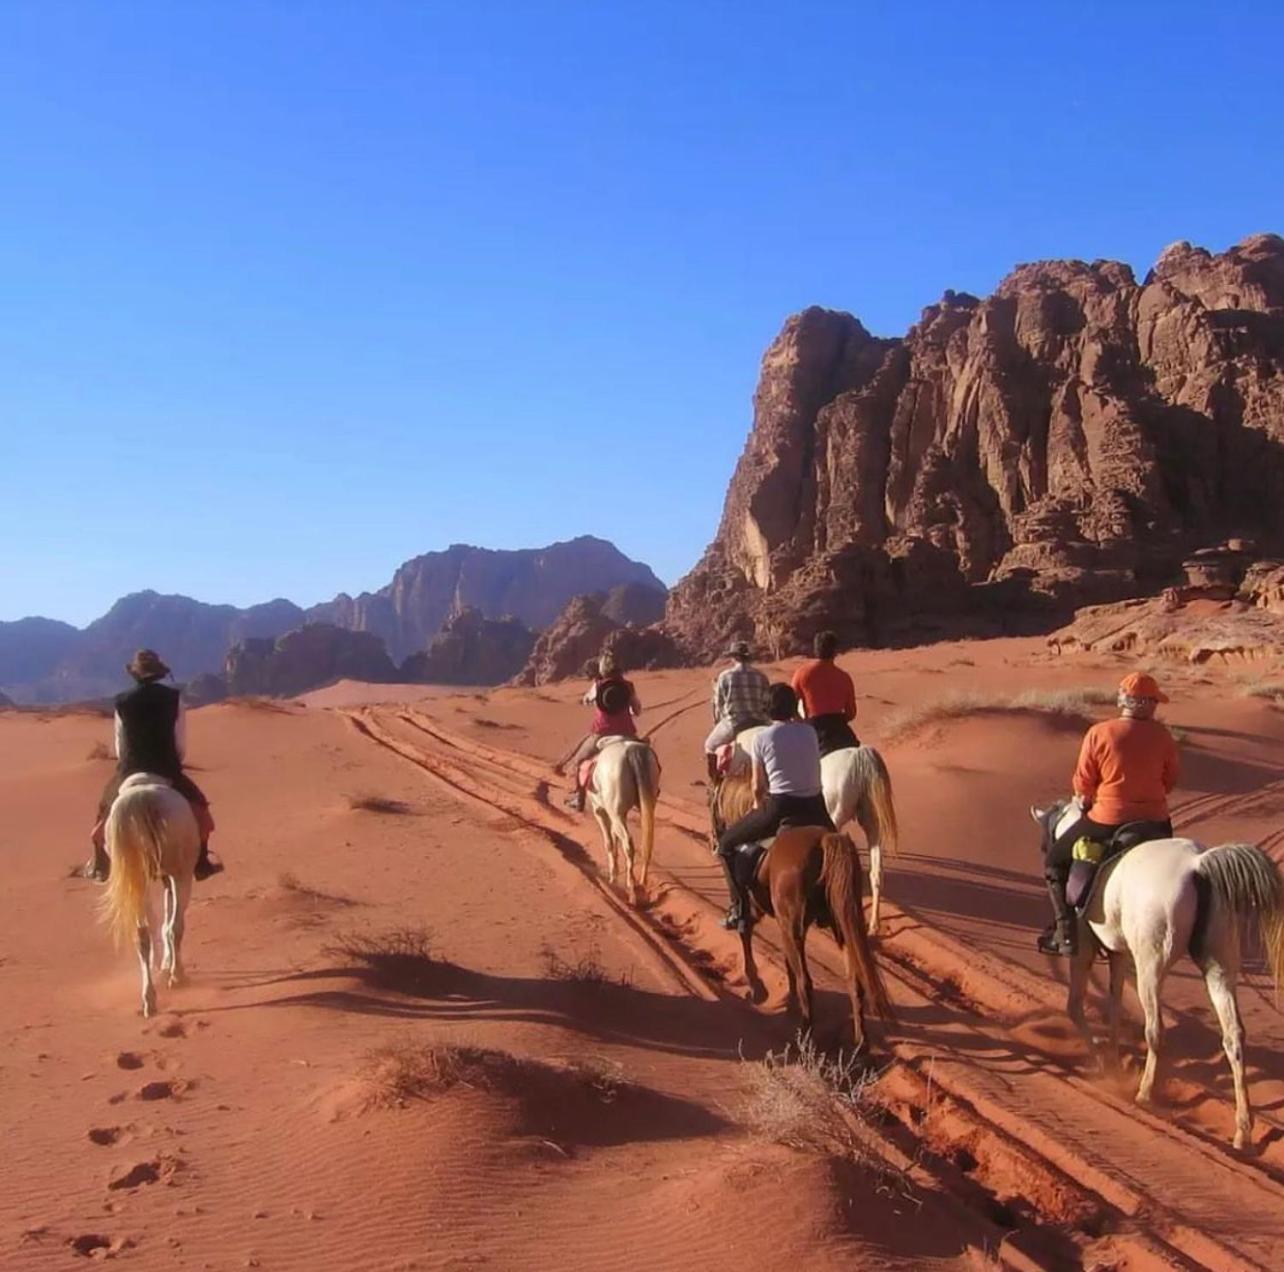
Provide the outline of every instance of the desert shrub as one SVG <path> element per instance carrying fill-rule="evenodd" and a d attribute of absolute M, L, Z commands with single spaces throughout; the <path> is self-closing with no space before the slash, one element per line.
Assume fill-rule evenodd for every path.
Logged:
<path fill-rule="evenodd" d="M 1072 690 L 1029 690 L 1017 695 L 1007 695 L 975 691 L 959 692 L 925 702 L 911 704 L 890 713 L 883 721 L 880 733 L 882 740 L 889 741 L 910 736 L 934 724 L 975 715 L 1003 713 L 1036 713 L 1051 716 L 1068 723 L 1086 726 L 1093 722 L 1092 708 L 1115 703 L 1115 691 L 1089 687 Z"/>
<path fill-rule="evenodd" d="M 413 812 L 412 807 L 404 801 L 368 792 L 348 794 L 346 800 L 349 808 L 355 811 L 363 811 L 387 815 L 407 815 Z"/>
<path fill-rule="evenodd" d="M 546 944 L 539 949 L 545 976 L 549 979 L 585 986 L 616 986 L 627 988 L 632 984 L 631 975 L 626 972 L 614 976 L 604 968 L 600 960 L 600 948 L 595 944 L 577 956 L 573 962 L 568 961 L 556 950 Z"/>

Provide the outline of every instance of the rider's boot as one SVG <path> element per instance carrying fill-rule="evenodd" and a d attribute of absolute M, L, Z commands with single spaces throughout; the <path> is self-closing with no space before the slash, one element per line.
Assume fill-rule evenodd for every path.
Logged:
<path fill-rule="evenodd" d="M 732 867 L 732 855 L 719 852 L 718 856 L 724 870 L 731 902 L 720 925 L 726 930 L 739 930 L 749 917 L 749 904 L 747 894 L 735 878 Z"/>
<path fill-rule="evenodd" d="M 1036 942 L 1037 948 L 1042 953 L 1056 955 L 1074 955 L 1077 951 L 1077 927 L 1076 916 L 1066 900 L 1066 877 L 1049 875 L 1046 881 L 1054 916 L 1054 925 L 1042 933 Z"/>
<path fill-rule="evenodd" d="M 716 784 L 719 780 L 718 759 L 716 753 L 706 752 L 706 767 L 708 779 L 710 783 Z"/>
<path fill-rule="evenodd" d="M 586 795 L 585 788 L 578 783 L 573 793 L 569 795 L 565 801 L 565 805 L 573 809 L 578 812 L 583 813 L 585 809 Z"/>
<path fill-rule="evenodd" d="M 83 878 L 96 882 L 105 883 L 108 879 L 110 871 L 110 860 L 103 846 L 95 841 L 91 858 L 81 869 L 80 873 Z"/>
<path fill-rule="evenodd" d="M 202 841 L 194 871 L 194 880 L 201 881 L 221 872 L 225 869 L 223 863 L 210 857 L 207 841 Z"/>

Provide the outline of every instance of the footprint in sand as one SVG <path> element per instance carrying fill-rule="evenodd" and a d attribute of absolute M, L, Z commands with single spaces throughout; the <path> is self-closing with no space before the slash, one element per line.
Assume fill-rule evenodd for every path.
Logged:
<path fill-rule="evenodd" d="M 91 1128 L 87 1133 L 87 1137 L 92 1143 L 102 1146 L 108 1146 L 116 1144 L 120 1139 L 123 1133 L 122 1128 L 116 1126 Z"/>
<path fill-rule="evenodd" d="M 183 1168 L 183 1162 L 175 1157 L 163 1154 L 155 1158 L 116 1168 L 112 1171 L 107 1184 L 108 1191 L 132 1190 L 160 1182 L 170 1183 Z"/>
<path fill-rule="evenodd" d="M 187 1037 L 187 1028 L 180 1019 L 163 1024 L 158 1031 L 159 1036 L 169 1039 L 181 1039 Z"/>
<path fill-rule="evenodd" d="M 103 1235 L 90 1233 L 69 1238 L 67 1243 L 77 1256 L 98 1259 L 111 1258 L 130 1247 L 132 1243 L 128 1238 L 120 1237 L 115 1238 Z"/>
<path fill-rule="evenodd" d="M 173 1081 L 155 1081 L 144 1084 L 136 1093 L 137 1098 L 144 1101 L 154 1101 L 175 1098 L 180 1092 L 180 1084 Z"/>

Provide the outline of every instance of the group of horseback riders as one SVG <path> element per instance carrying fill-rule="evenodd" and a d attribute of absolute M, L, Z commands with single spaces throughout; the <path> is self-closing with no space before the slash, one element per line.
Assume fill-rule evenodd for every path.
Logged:
<path fill-rule="evenodd" d="M 855 687 L 850 675 L 835 664 L 839 641 L 832 631 L 816 636 L 813 658 L 796 671 L 791 682 L 772 683 L 753 663 L 749 643 L 738 639 L 726 650 L 730 665 L 715 678 L 712 696 L 713 727 L 704 743 L 708 780 L 716 787 L 724 757 L 744 730 L 759 727 L 748 746 L 755 806 L 718 835 L 716 851 L 725 872 L 731 903 L 723 925 L 733 929 L 749 922 L 749 901 L 732 865 L 740 848 L 772 838 L 783 827 L 814 826 L 834 829 L 822 792 L 821 759 L 830 752 L 860 745 L 851 725 L 856 715 Z M 1039 951 L 1066 956 L 1076 951 L 1076 922 L 1066 887 L 1075 861 L 1090 863 L 1147 840 L 1172 836 L 1168 799 L 1179 778 L 1178 750 L 1170 731 L 1155 718 L 1158 706 L 1168 700 L 1152 676 L 1134 672 L 1123 679 L 1118 692 L 1119 717 L 1091 726 L 1083 740 L 1073 778 L 1074 803 L 1080 816 L 1050 840 L 1043 867 L 1054 920 L 1036 940 Z M 163 683 L 170 670 L 153 650 L 139 650 L 126 668 L 136 686 L 115 699 L 114 728 L 117 767 L 102 793 L 92 835 L 93 855 L 82 871 L 85 877 L 104 882 L 111 866 L 102 841 L 106 816 L 123 780 L 134 773 L 160 774 L 189 800 L 200 829 L 200 854 L 194 877 L 204 879 L 224 870 L 207 847 L 214 825 L 207 799 L 185 770 L 185 721 L 180 689 Z M 642 705 L 635 687 L 609 652 L 601 656 L 583 702 L 594 710 L 590 730 L 568 759 L 576 783 L 566 803 L 582 812 L 586 794 L 582 766 L 608 737 L 635 737 Z"/>

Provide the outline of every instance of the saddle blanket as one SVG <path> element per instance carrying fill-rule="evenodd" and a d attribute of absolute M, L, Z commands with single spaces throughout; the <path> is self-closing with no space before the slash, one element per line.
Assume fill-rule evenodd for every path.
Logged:
<path fill-rule="evenodd" d="M 716 752 L 716 768 L 720 777 L 735 776 L 741 776 L 749 772 L 750 764 L 749 755 L 735 742 L 723 744 Z"/>

